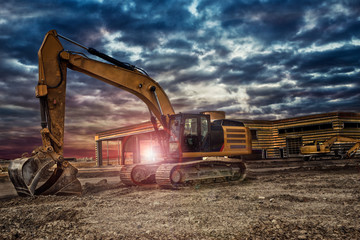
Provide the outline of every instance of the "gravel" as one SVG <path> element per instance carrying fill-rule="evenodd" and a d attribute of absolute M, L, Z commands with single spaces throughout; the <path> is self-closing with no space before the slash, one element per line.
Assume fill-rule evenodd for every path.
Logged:
<path fill-rule="evenodd" d="M 251 177 L 240 183 L 220 183 L 203 185 L 199 184 L 176 190 L 166 190 L 151 186 L 127 187 L 120 183 L 109 183 L 105 179 L 95 184 L 85 183 L 83 196 L 39 196 L 32 198 L 23 198 L 19 197 L 0 199 L 0 239 L 360 239 L 360 173 L 354 169 L 343 170 L 290 172 L 290 173 L 276 172 L 270 175 Z"/>

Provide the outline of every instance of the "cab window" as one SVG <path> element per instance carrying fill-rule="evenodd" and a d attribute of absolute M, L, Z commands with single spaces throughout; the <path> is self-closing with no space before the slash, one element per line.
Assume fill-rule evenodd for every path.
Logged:
<path fill-rule="evenodd" d="M 198 130 L 198 119 L 196 118 L 186 118 L 184 124 L 184 134 L 183 138 L 184 140 L 184 147 L 183 151 L 186 152 L 193 152 L 198 150 L 199 143 Z"/>
<path fill-rule="evenodd" d="M 206 117 L 201 117 L 201 141 L 205 141 L 204 140 L 207 136 L 208 135 L 208 131 L 209 127 L 208 126 L 208 121 Z"/>
<path fill-rule="evenodd" d="M 170 128 L 171 132 L 170 137 L 170 141 L 178 141 L 180 130 L 180 123 L 181 119 L 178 117 L 179 118 L 171 119 L 170 124 Z"/>

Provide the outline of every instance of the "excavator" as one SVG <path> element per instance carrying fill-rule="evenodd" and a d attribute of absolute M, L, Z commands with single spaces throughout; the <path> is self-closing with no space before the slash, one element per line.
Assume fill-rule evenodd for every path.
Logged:
<path fill-rule="evenodd" d="M 335 142 L 347 142 L 354 143 L 354 145 L 347 151 L 341 155 L 339 155 L 338 151 L 335 151 L 335 155 L 337 155 L 341 157 L 342 158 L 350 158 L 355 154 L 358 149 L 360 149 L 360 140 L 348 137 L 340 136 L 335 136 L 330 138 L 325 141 L 320 141 L 316 140 L 309 144 L 302 146 L 300 150 L 302 155 L 304 155 L 304 159 L 307 160 L 315 159 L 316 158 L 323 157 L 328 155 L 333 151 L 332 148 Z"/>
<path fill-rule="evenodd" d="M 93 48 L 86 47 L 52 30 L 46 34 L 38 53 L 39 67 L 39 77 L 35 93 L 40 102 L 42 146 L 38 147 L 30 154 L 11 161 L 8 170 L 10 178 L 19 196 L 50 195 L 66 195 L 81 194 L 82 190 L 80 182 L 76 177 L 78 170 L 63 157 L 64 135 L 65 105 L 67 74 L 67 68 L 85 74 L 133 94 L 143 101 L 149 109 L 150 117 L 163 157 L 154 163 L 138 163 L 123 166 L 120 171 L 121 181 L 127 185 L 136 185 L 148 183 L 153 183 L 165 188 L 176 188 L 199 181 L 239 181 L 244 179 L 246 174 L 246 167 L 240 156 L 252 153 L 250 130 L 241 122 L 224 119 L 212 121 L 209 114 L 195 114 L 175 113 L 167 95 L 158 83 L 154 80 L 143 70 L 130 64 L 119 61 Z M 100 61 L 91 59 L 82 52 L 64 50 L 60 40 L 72 43 L 103 60 Z"/>

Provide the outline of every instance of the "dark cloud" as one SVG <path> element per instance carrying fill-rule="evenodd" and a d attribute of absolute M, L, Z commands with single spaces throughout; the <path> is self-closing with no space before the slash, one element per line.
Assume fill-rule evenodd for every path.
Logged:
<path fill-rule="evenodd" d="M 285 99 L 289 97 L 289 89 L 284 89 L 282 90 L 278 88 L 272 87 L 262 87 L 264 88 L 259 88 L 247 89 L 248 96 L 252 96 L 250 100 L 249 101 L 251 105 L 260 107 L 265 106 L 267 106 L 271 104 L 276 104 L 281 103 L 285 101 Z"/>
<path fill-rule="evenodd" d="M 329 71 L 333 71 L 334 69 L 346 67 L 354 67 L 359 66 L 360 61 L 359 57 L 360 51 L 360 46 L 352 47 L 345 46 L 343 47 L 329 50 L 325 51 L 319 51 L 315 52 L 296 55 L 288 62 L 285 64 L 289 67 L 296 67 L 296 70 L 302 72 L 316 72 L 325 73 Z"/>
<path fill-rule="evenodd" d="M 190 51 L 192 48 L 192 46 L 190 42 L 180 39 L 175 39 L 168 41 L 164 47 L 167 48 L 176 50 L 177 49 L 184 50 L 182 49 L 187 50 L 190 52 Z"/>
<path fill-rule="evenodd" d="M 231 84 L 232 83 L 238 83 L 245 84 L 253 82 L 267 82 L 273 75 L 269 76 L 267 68 L 264 62 L 249 61 L 243 60 L 234 60 L 231 65 L 222 68 L 220 74 L 218 75 L 222 78 L 222 82 Z"/>
<path fill-rule="evenodd" d="M 144 64 L 144 66 L 147 71 L 152 72 L 159 73 L 169 71 L 177 71 L 184 70 L 193 66 L 196 66 L 198 63 L 198 57 L 193 55 L 181 54 L 172 53 L 170 54 L 163 54 L 159 53 L 157 54 L 155 53 L 150 56 L 146 58 L 148 59 Z"/>
<path fill-rule="evenodd" d="M 245 3 L 240 3 L 234 2 L 223 10 L 222 15 L 222 26 L 226 29 L 236 29 L 236 34 L 242 34 L 251 35 L 263 40 L 263 42 L 271 43 L 273 41 L 282 41 L 289 38 L 294 35 L 301 24 L 302 10 L 301 6 L 291 1 L 284 2 L 282 1 L 263 2 L 265 3 L 255 2 L 253 4 Z"/>
<path fill-rule="evenodd" d="M 142 1 L 135 1 L 131 4 L 126 4 L 122 7 L 123 3 L 104 5 L 101 10 L 101 15 L 106 27 L 112 31 L 121 31 L 122 36 L 117 39 L 117 40 L 125 42 L 130 46 L 139 46 L 153 50 L 160 44 L 160 39 L 171 33 L 182 31 L 194 30 L 196 25 L 188 10 L 186 8 L 190 2 L 186 1 L 158 1 L 154 2 Z"/>
<path fill-rule="evenodd" d="M 318 8 L 312 9 L 312 17 L 316 24 L 314 24 L 313 28 L 303 32 L 294 37 L 294 39 L 303 41 L 304 42 L 313 42 L 317 44 L 324 44 L 336 42 L 346 41 L 354 37 L 359 37 L 360 32 L 359 28 L 360 22 L 351 20 L 356 19 L 359 15 L 360 4 L 355 1 L 345 1 L 335 2 L 333 1 L 328 4 L 322 5 Z"/>

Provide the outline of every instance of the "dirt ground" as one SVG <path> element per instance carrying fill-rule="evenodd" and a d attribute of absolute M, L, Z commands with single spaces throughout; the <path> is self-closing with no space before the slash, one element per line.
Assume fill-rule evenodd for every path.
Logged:
<path fill-rule="evenodd" d="M 82 196 L 39 196 L 32 198 L 13 197 L 0 200 L 0 239 L 360 239 L 360 175 L 358 170 L 352 169 L 341 169 L 343 170 L 279 172 L 267 175 L 248 177 L 245 181 L 238 183 L 199 184 L 178 190 L 166 190 L 152 187 L 126 187 L 120 183 L 102 181 L 95 184 L 84 183 L 84 192 Z"/>

